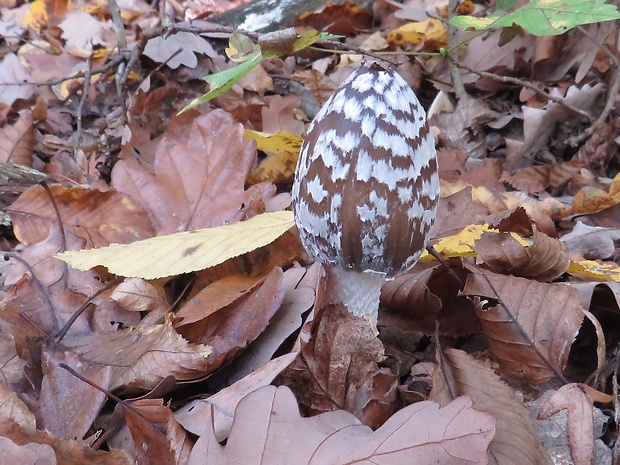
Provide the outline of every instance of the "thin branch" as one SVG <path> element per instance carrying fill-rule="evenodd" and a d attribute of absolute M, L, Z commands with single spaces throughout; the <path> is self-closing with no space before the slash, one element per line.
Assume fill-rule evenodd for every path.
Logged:
<path fill-rule="evenodd" d="M 591 122 L 591 125 L 587 128 L 578 136 L 572 137 L 568 139 L 568 143 L 573 147 L 577 146 L 586 139 L 592 136 L 596 130 L 608 117 L 614 108 L 616 100 L 620 91 L 620 67 L 615 60 L 614 63 L 611 74 L 609 88 L 607 92 L 607 96 L 603 110 L 595 120 Z"/>
<path fill-rule="evenodd" d="M 457 98 L 460 100 L 467 96 L 467 92 L 464 86 L 460 72 L 453 60 L 450 60 L 449 66 L 452 79 L 452 84 Z M 448 19 L 447 26 L 448 49 L 453 50 L 457 47 L 457 29 Z M 453 17 L 458 8 L 459 4 L 459 0 L 449 0 L 448 10 L 449 18 Z"/>
<path fill-rule="evenodd" d="M 124 278 L 122 277 L 118 277 L 108 282 L 102 289 L 101 289 L 96 292 L 85 301 L 73 314 L 65 324 L 61 330 L 57 333 L 55 337 L 57 342 L 61 342 L 66 335 L 73 324 L 77 319 L 86 309 L 90 305 L 94 299 L 109 289 L 113 286 L 120 283 Z"/>
<path fill-rule="evenodd" d="M 49 308 L 51 316 L 51 320 L 54 327 L 54 330 L 58 330 L 57 312 L 54 305 L 51 300 L 50 296 L 47 290 L 43 284 L 36 275 L 33 268 L 22 258 L 17 254 L 13 252 L 4 252 L 5 259 L 12 258 L 16 260 L 22 264 L 30 273 L 31 277 L 39 291 L 43 299 L 47 304 Z"/>
<path fill-rule="evenodd" d="M 76 117 L 77 123 L 76 138 L 76 142 L 75 151 L 79 150 L 81 146 L 83 140 L 82 135 L 83 111 L 90 89 L 92 73 L 92 55 L 87 58 L 87 68 L 83 83 L 82 95 L 79 103 L 77 109 L 77 113 Z"/>
<path fill-rule="evenodd" d="M 562 98 L 556 97 L 541 89 L 527 81 L 512 77 L 500 75 L 483 71 L 478 71 L 465 65 L 454 58 L 450 58 L 458 67 L 473 73 L 481 77 L 486 77 L 500 82 L 524 87 L 535 91 L 549 100 L 559 104 L 578 114 L 586 119 L 590 122 L 594 121 L 594 117 L 584 110 L 578 108 L 567 102 Z"/>

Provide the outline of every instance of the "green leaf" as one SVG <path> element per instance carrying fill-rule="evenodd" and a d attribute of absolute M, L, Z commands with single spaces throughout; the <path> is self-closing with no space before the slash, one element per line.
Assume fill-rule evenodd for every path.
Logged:
<path fill-rule="evenodd" d="M 231 88 L 243 77 L 255 68 L 263 59 L 260 50 L 253 55 L 246 57 L 245 61 L 234 67 L 215 74 L 209 75 L 204 78 L 211 86 L 210 91 L 204 95 L 192 101 L 177 114 L 181 114 L 224 93 Z"/>
<path fill-rule="evenodd" d="M 580 25 L 620 19 L 620 13 L 615 5 L 604 3 L 604 0 L 534 0 L 510 14 L 500 10 L 491 15 L 484 18 L 476 18 L 468 16 L 454 16 L 450 22 L 461 29 L 492 29 L 511 26 L 517 24 L 531 34 L 538 36 L 560 35 L 576 26 Z"/>
<path fill-rule="evenodd" d="M 301 50 L 323 39 L 322 38 L 322 33 L 320 33 L 316 30 L 312 29 L 299 36 L 293 45 L 294 52 Z"/>
<path fill-rule="evenodd" d="M 248 36 L 242 34 L 237 31 L 234 31 L 229 40 L 229 46 L 226 50 L 226 54 L 231 60 L 240 62 L 246 60 L 255 53 L 260 52 L 260 47 L 253 42 Z"/>
<path fill-rule="evenodd" d="M 497 0 L 496 2 L 498 10 L 499 9 L 504 10 L 508 9 L 512 7 L 516 4 L 516 0 Z"/>

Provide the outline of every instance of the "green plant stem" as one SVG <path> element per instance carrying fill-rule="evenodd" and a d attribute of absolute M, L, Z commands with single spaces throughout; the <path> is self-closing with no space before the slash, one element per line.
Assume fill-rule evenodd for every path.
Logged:
<path fill-rule="evenodd" d="M 458 8 L 458 0 L 449 0 L 449 19 L 447 23 L 447 28 L 448 50 L 455 50 L 457 46 L 457 28 L 452 24 L 450 20 L 454 15 Z M 460 100 L 467 97 L 467 92 L 462 81 L 462 79 L 459 68 L 455 65 L 453 60 L 450 60 L 450 71 L 452 79 L 452 83 L 457 99 Z"/>

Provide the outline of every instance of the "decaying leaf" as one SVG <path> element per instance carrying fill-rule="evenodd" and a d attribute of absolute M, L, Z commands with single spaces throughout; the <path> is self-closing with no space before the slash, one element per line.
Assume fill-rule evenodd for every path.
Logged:
<path fill-rule="evenodd" d="M 496 420 L 496 432 L 489 447 L 489 464 L 496 465 L 522 464 L 543 465 L 548 464 L 548 458 L 542 448 L 528 412 L 517 393 L 500 379 L 498 375 L 486 364 L 460 350 L 447 349 L 440 352 L 439 363 L 433 375 L 434 385 L 430 399 L 446 406 L 458 396 L 469 396 L 472 400 L 474 408 L 492 415 Z"/>
<path fill-rule="evenodd" d="M 489 339 L 490 350 L 499 363 L 502 373 L 513 379 L 524 379 L 533 383 L 543 383 L 554 377 L 560 377 L 567 363 L 570 349 L 584 317 L 576 291 L 567 285 L 542 283 L 512 276 L 504 276 L 485 271 L 471 273 L 461 294 L 483 298 L 476 305 L 476 311 L 485 333 Z"/>
<path fill-rule="evenodd" d="M 89 247 L 103 247 L 113 243 L 124 244 L 154 236 L 155 232 L 146 212 L 127 195 L 112 190 L 106 192 L 78 187 L 66 188 L 58 184 L 52 184 L 49 188 L 59 210 L 63 226 L 72 230 L 76 236 L 84 238 Z M 44 188 L 37 185 L 24 192 L 11 206 L 8 210 L 14 224 L 16 235 L 22 243 L 27 244 L 43 241 L 48 235 L 51 224 L 58 220 L 52 201 Z"/>
<path fill-rule="evenodd" d="M 275 465 L 290 463 L 300 463 L 328 465 L 341 465 L 345 463 L 363 463 L 400 464 L 410 461 L 415 455 L 417 465 L 436 464 L 487 464 L 486 450 L 495 430 L 495 421 L 491 416 L 473 409 L 469 398 L 463 397 L 440 409 L 438 404 L 428 401 L 418 403 L 400 410 L 376 431 L 360 424 L 354 416 L 343 411 L 335 411 L 308 418 L 301 418 L 294 396 L 287 387 L 265 386 L 246 396 L 237 407 L 231 433 L 225 447 L 219 444 L 210 426 L 197 441 L 189 458 L 188 465 L 208 463 L 221 465 L 239 463 L 250 465 L 264 463 Z M 211 419 L 207 417 L 204 423 L 211 425 Z"/>

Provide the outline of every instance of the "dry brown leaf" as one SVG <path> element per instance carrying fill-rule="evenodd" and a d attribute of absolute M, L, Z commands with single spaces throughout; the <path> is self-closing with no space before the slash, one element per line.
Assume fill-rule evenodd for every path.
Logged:
<path fill-rule="evenodd" d="M 176 465 L 176 460 L 165 435 L 148 420 L 142 414 L 141 409 L 136 411 L 129 407 L 123 406 L 124 417 L 131 434 L 134 444 L 133 450 L 135 462 L 139 465 L 149 465 L 155 463 L 163 465 Z"/>
<path fill-rule="evenodd" d="M 485 264 L 492 270 L 500 273 L 511 274 L 541 281 L 551 281 L 562 275 L 567 269 L 570 262 L 566 254 L 564 246 L 560 241 L 534 229 L 534 243 L 529 247 L 525 247 L 509 234 L 501 233 L 497 234 L 486 233 L 472 245 L 474 249 Z"/>
<path fill-rule="evenodd" d="M 0 162 L 15 164 L 32 167 L 33 159 L 33 152 L 35 144 L 35 138 L 32 114 L 30 111 L 23 111 L 15 123 L 5 125 L 0 128 Z"/>
<path fill-rule="evenodd" d="M 318 12 L 314 13 L 310 12 L 301 14 L 295 19 L 294 26 L 299 27 L 313 28 L 317 30 L 329 32 L 333 34 L 346 35 L 351 35 L 360 30 L 366 30 L 370 28 L 372 24 L 372 17 L 369 12 L 357 5 L 351 2 L 347 2 L 343 4 L 338 4 L 328 3 Z"/>
<path fill-rule="evenodd" d="M 468 396 L 472 399 L 474 408 L 492 415 L 496 420 L 496 431 L 489 447 L 489 465 L 519 465 L 523 464 L 538 465 L 548 464 L 548 458 L 541 445 L 528 411 L 515 391 L 501 380 L 497 374 L 485 363 L 477 360 L 465 352 L 455 349 L 444 349 L 439 356 L 439 364 L 433 374 L 434 386 L 429 399 L 447 406 L 455 397 Z"/>
<path fill-rule="evenodd" d="M 505 172 L 503 178 L 505 180 L 518 190 L 531 194 L 539 193 L 549 187 L 550 183 L 550 172 L 551 168 L 548 166 L 528 166 L 511 175 Z"/>
<path fill-rule="evenodd" d="M 559 103 L 549 102 L 543 110 L 527 106 L 523 106 L 523 123 L 524 141 L 519 141 L 512 139 L 506 139 L 507 150 L 505 170 L 509 171 L 519 167 L 537 151 L 546 147 L 550 137 L 558 122 L 565 118 L 569 110 Z M 564 98 L 566 102 L 582 109 L 586 109 L 593 105 L 598 95 L 604 90 L 604 86 L 600 83 L 593 86 L 587 84 L 580 88 L 573 86 L 569 88 Z M 553 95 L 558 96 L 558 92 L 552 91 Z"/>
<path fill-rule="evenodd" d="M 475 314 L 474 306 L 467 298 L 458 295 L 461 285 L 448 271 L 443 265 L 436 265 L 419 273 L 407 273 L 383 284 L 381 292 L 381 304 L 384 309 L 380 312 L 379 321 L 379 327 L 392 326 L 420 331 L 426 334 L 435 334 L 437 321 L 439 334 L 456 336 L 476 333 L 480 331 L 480 326 Z M 464 282 L 469 272 L 460 265 L 458 260 L 450 261 L 452 270 Z"/>
<path fill-rule="evenodd" d="M 476 187 L 483 186 L 500 190 L 504 189 L 500 181 L 502 170 L 501 165 L 498 160 L 489 158 L 483 160 L 478 164 L 473 167 L 465 167 L 470 155 L 463 151 L 445 148 L 440 148 L 437 153 L 441 180 L 450 182 L 461 181 Z"/>
<path fill-rule="evenodd" d="M 178 328 L 182 335 L 190 341 L 208 344 L 214 348 L 210 358 L 209 371 L 215 370 L 238 355 L 241 350 L 246 348 L 249 343 L 253 341 L 264 331 L 272 317 L 281 305 L 284 294 L 282 287 L 283 271 L 276 266 L 269 274 L 259 288 L 206 318 L 191 324 Z"/>
<path fill-rule="evenodd" d="M 581 384 L 573 383 L 563 386 L 551 395 L 541 407 L 538 415 L 538 419 L 545 419 L 564 409 L 568 411 L 567 431 L 572 458 L 575 465 L 590 465 L 594 457 L 594 446 L 593 401 L 611 402 L 613 398 L 607 395 L 605 400 L 595 393 L 599 392 L 590 389 L 597 398 L 593 400 Z"/>
<path fill-rule="evenodd" d="M 571 232 L 565 235 L 560 239 L 567 247 L 572 252 L 579 254 L 588 260 L 605 259 L 612 257 L 616 249 L 616 242 L 620 241 L 620 230 L 616 229 L 589 226 L 578 220 Z"/>
<path fill-rule="evenodd" d="M 303 322 L 302 315 L 311 309 L 315 301 L 315 293 L 321 268 L 320 263 L 315 263 L 308 269 L 300 267 L 291 268 L 284 273 L 282 279 L 282 287 L 284 294 L 280 307 L 270 320 L 269 325 L 247 348 L 231 365 L 227 370 L 231 374 L 227 378 L 227 384 L 235 382 L 250 374 L 261 366 L 269 361 L 288 338 L 300 328 Z"/>
<path fill-rule="evenodd" d="M 448 465 L 487 464 L 486 450 L 494 432 L 494 419 L 489 415 L 472 409 L 470 399 L 463 397 L 440 409 L 437 403 L 427 401 L 409 406 L 399 411 L 376 431 L 360 424 L 354 416 L 343 411 L 335 411 L 308 418 L 300 417 L 294 395 L 285 387 L 265 386 L 246 396 L 237 407 L 231 433 L 225 447 L 219 444 L 210 426 L 196 443 L 187 465 L 211 464 L 220 465 L 241 463 L 245 465 L 302 463 L 328 465 L 340 465 L 344 463 L 379 463 L 384 465 L 408 463 L 414 455 L 417 465 L 437 463 Z M 212 424 L 207 416 L 205 424 Z"/>
<path fill-rule="evenodd" d="M 208 317 L 215 312 L 224 308 L 254 289 L 265 280 L 265 276 L 260 276 L 252 277 L 240 275 L 231 275 L 223 278 L 205 287 L 182 306 L 176 314 L 177 320 L 174 327 L 179 328 L 204 319 Z"/>
<path fill-rule="evenodd" d="M 292 77 L 307 86 L 318 100 L 319 104 L 323 105 L 334 92 L 337 89 L 338 85 L 323 73 L 320 72 L 314 69 L 308 69 L 310 70 L 297 71 Z"/>
<path fill-rule="evenodd" d="M 108 389 L 112 371 L 110 367 L 106 367 L 83 364 L 76 355 L 69 352 L 64 353 L 45 350 L 42 355 L 41 360 L 43 375 L 37 412 L 39 421 L 39 427 L 57 437 L 65 439 L 82 440 L 91 427 L 108 398 L 104 393 L 81 380 L 59 365 L 64 363 L 103 389 Z M 88 398 L 88 402 L 83 401 Z"/>
<path fill-rule="evenodd" d="M 189 380 L 201 377 L 212 363 L 212 348 L 206 345 L 189 343 L 174 331 L 172 324 L 172 315 L 168 315 L 162 324 L 146 327 L 136 327 L 115 332 L 101 333 L 93 333 L 86 337 L 68 337 L 63 340 L 63 344 L 70 348 L 84 360 L 94 364 L 107 365 L 112 366 L 112 376 L 109 389 L 113 390 L 118 388 L 147 390 L 153 388 L 166 377 L 172 375 L 178 380 Z"/>
<path fill-rule="evenodd" d="M 4 437 L 0 437 L 0 455 L 5 463 L 25 465 L 55 465 L 58 463 L 53 449 L 49 445 L 31 443 L 19 446 L 9 439 Z"/>
<path fill-rule="evenodd" d="M 135 445 L 134 451 L 138 454 L 136 458 L 139 465 L 150 465 L 154 464 L 169 465 L 186 465 L 192 445 L 187 433 L 175 419 L 173 413 L 168 406 L 163 405 L 162 399 L 139 399 L 122 408 Z"/>
<path fill-rule="evenodd" d="M 175 412 L 175 419 L 188 431 L 200 437 L 208 428 L 212 427 L 218 442 L 223 442 L 229 436 L 233 421 L 234 412 L 239 402 L 245 396 L 263 386 L 267 386 L 288 366 L 293 362 L 298 353 L 293 352 L 269 361 L 250 374 L 224 389 L 204 400 L 194 400 Z M 212 425 L 206 424 L 205 419 L 213 412 Z"/>
<path fill-rule="evenodd" d="M 55 462 L 44 460 L 51 457 L 48 447 L 36 447 L 36 444 L 51 446 L 55 455 L 56 463 L 63 465 L 83 465 L 89 463 L 104 463 L 108 465 L 135 465 L 133 461 L 125 451 L 115 450 L 108 452 L 94 450 L 80 442 L 60 439 L 47 432 L 22 429 L 10 419 L 0 421 L 0 439 L 5 438 L 20 446 L 30 445 L 30 450 L 40 454 L 41 461 L 33 462 L 33 465 L 50 465 Z"/>
<path fill-rule="evenodd" d="M 149 40 L 144 50 L 144 55 L 159 63 L 164 63 L 170 68 L 175 69 L 182 65 L 191 68 L 195 68 L 198 62 L 196 53 L 203 54 L 213 58 L 218 55 L 207 40 L 196 34 L 188 32 L 178 32 L 164 37 L 157 36 Z"/>
<path fill-rule="evenodd" d="M 295 112 L 298 111 L 301 103 L 299 97 L 293 96 L 292 95 L 283 97 L 278 95 L 268 97 L 267 101 L 268 105 L 263 107 L 261 111 L 263 125 L 261 130 L 266 133 L 274 134 L 280 131 L 284 131 L 292 134 L 301 135 L 304 133 L 305 127 L 304 123 L 296 118 Z"/>
<path fill-rule="evenodd" d="M 275 186 L 258 184 L 244 191 L 245 179 L 256 158 L 255 142 L 244 142 L 242 126 L 233 122 L 229 114 L 221 110 L 215 110 L 195 118 L 187 132 L 179 136 L 169 133 L 157 146 L 154 164 L 155 175 L 151 175 L 137 162 L 129 159 L 118 161 L 112 172 L 112 185 L 119 191 L 128 194 L 148 211 L 154 223 L 158 235 L 218 226 L 237 222 L 243 218 L 247 210 L 256 209 L 275 194 Z"/>
<path fill-rule="evenodd" d="M 33 413 L 28 408 L 24 402 L 19 398 L 16 392 L 3 383 L 0 383 L 0 418 L 9 418 L 26 430 L 36 430 L 36 419 Z"/>
<path fill-rule="evenodd" d="M 109 297 L 128 311 L 137 312 L 149 312 L 156 311 L 159 313 L 170 307 L 165 298 L 164 290 L 154 284 L 141 279 L 127 279 L 116 287 Z"/>
<path fill-rule="evenodd" d="M 490 109 L 486 103 L 479 99 L 475 99 L 470 97 L 460 99 L 457 105 L 456 111 L 452 113 L 443 113 L 436 115 L 432 118 L 432 123 L 439 128 L 440 132 L 439 138 L 441 143 L 448 148 L 459 150 L 469 153 L 471 157 L 475 159 L 482 158 L 486 155 L 487 149 L 483 136 L 482 126 L 496 117 L 496 113 Z"/>
<path fill-rule="evenodd" d="M 83 56 L 89 52 L 92 52 L 95 47 L 100 45 L 103 46 L 117 45 L 107 43 L 104 39 L 104 23 L 100 22 L 87 12 L 79 9 L 68 12 L 64 20 L 59 24 L 59 28 L 63 31 L 61 37 L 65 40 L 66 50 L 76 56 Z"/>
<path fill-rule="evenodd" d="M 473 189 L 470 185 L 453 193 L 443 193 L 439 201 L 437 216 L 432 232 L 435 238 L 449 236 L 457 233 L 467 226 L 473 224 L 483 224 L 489 213 L 489 209 L 484 205 L 473 200 L 472 193 Z"/>
<path fill-rule="evenodd" d="M 66 188 L 58 184 L 49 186 L 60 213 L 65 228 L 73 231 L 75 235 L 86 240 L 88 247 L 102 247 L 114 243 L 124 244 L 154 236 L 154 231 L 146 212 L 127 195 L 113 191 L 101 192 L 80 187 Z M 50 197 L 42 186 L 34 186 L 27 190 L 7 209 L 13 221 L 16 237 L 25 245 L 42 241 L 47 237 L 51 224 L 58 220 Z"/>
<path fill-rule="evenodd" d="M 485 271 L 476 271 L 468 276 L 465 288 L 460 294 L 482 298 L 476 306 L 476 311 L 484 331 L 489 340 L 490 350 L 499 363 L 502 373 L 511 379 L 526 380 L 533 383 L 543 383 L 554 377 L 559 377 L 566 366 L 570 349 L 578 332 L 584 317 L 581 304 L 574 289 L 567 285 L 542 283 L 512 276 L 505 276 Z M 503 304 L 498 303 L 499 298 Z"/>
<path fill-rule="evenodd" d="M 388 368 L 379 368 L 378 364 L 385 358 L 383 346 L 365 320 L 351 315 L 343 305 L 325 308 L 320 320 L 315 322 L 311 340 L 302 342 L 301 356 L 283 373 L 278 382 L 292 388 L 302 406 L 309 412 L 315 413 L 338 409 L 344 409 L 352 413 L 365 424 L 377 428 L 395 411 L 398 379 Z"/>
<path fill-rule="evenodd" d="M 596 187 L 586 187 L 578 191 L 573 198 L 572 203 L 572 214 L 583 213 L 590 213 L 610 207 L 618 203 L 615 199 L 610 196 L 606 191 Z"/>

